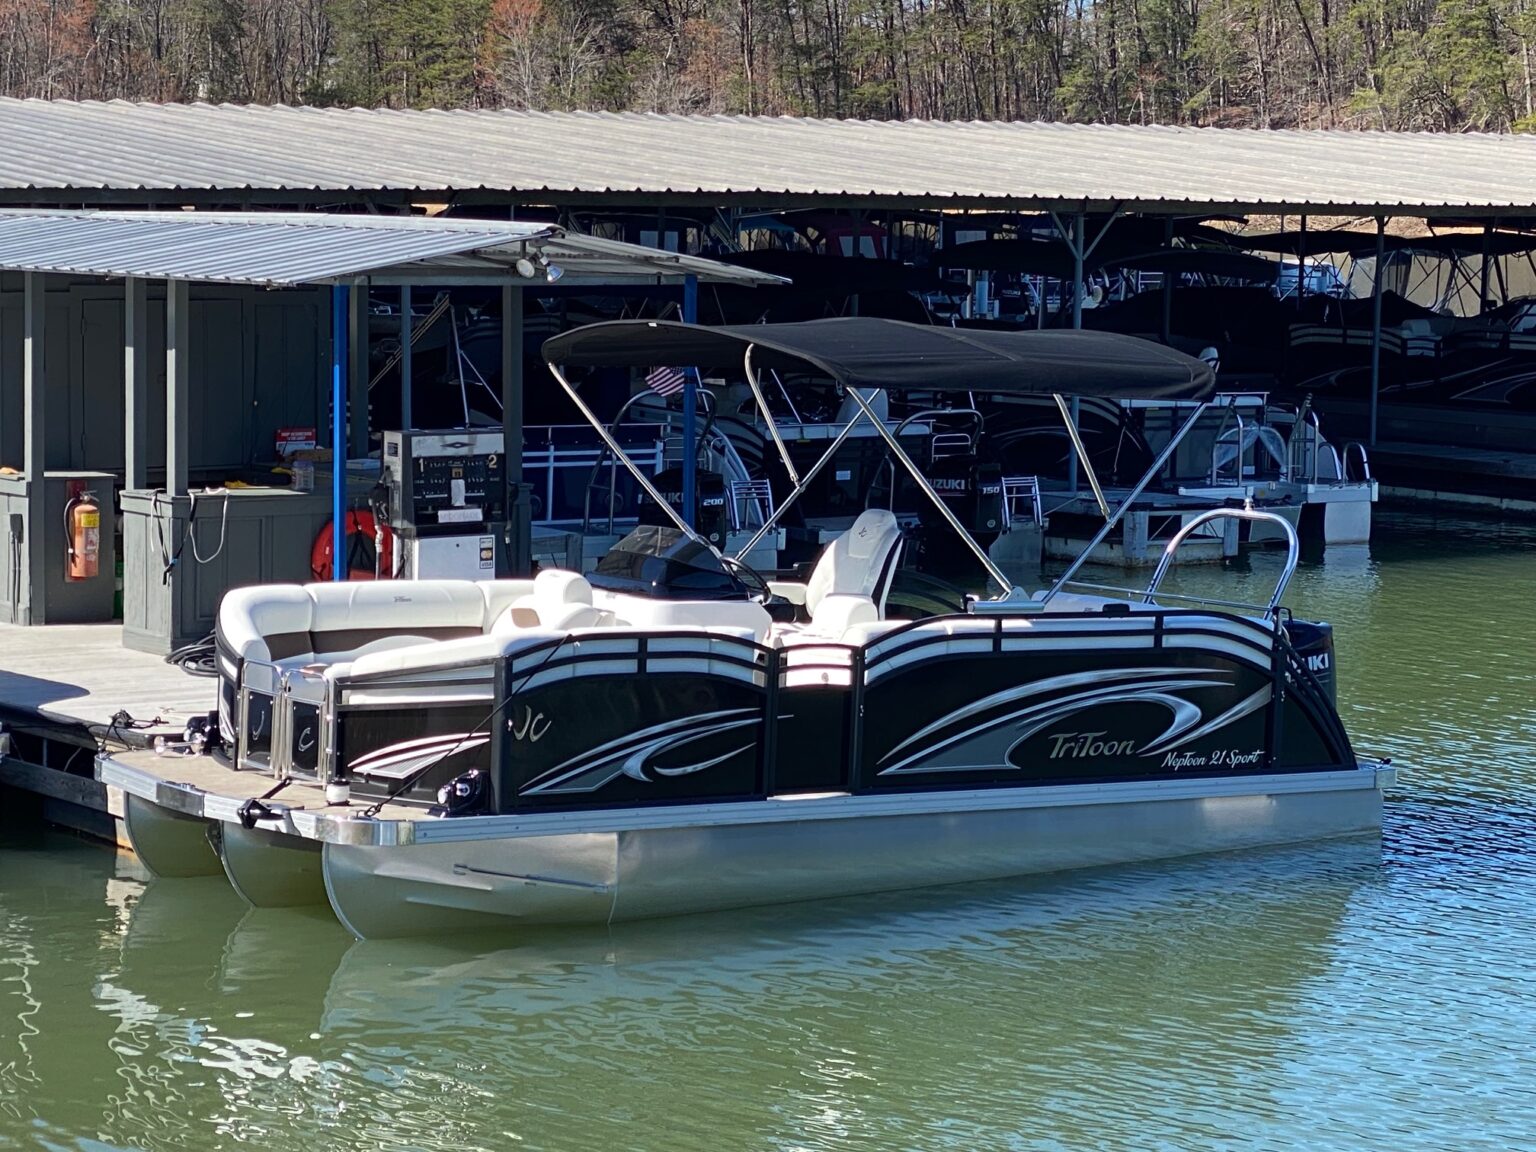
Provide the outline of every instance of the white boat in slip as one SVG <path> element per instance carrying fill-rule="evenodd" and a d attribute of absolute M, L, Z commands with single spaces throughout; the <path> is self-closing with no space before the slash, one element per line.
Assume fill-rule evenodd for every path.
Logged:
<path fill-rule="evenodd" d="M 849 319 L 719 328 L 634 320 L 594 325 L 554 338 L 544 347 L 554 375 L 604 437 L 572 380 L 585 369 L 691 364 L 719 373 L 811 373 L 842 386 L 998 586 L 957 613 L 891 619 L 885 598 L 904 543 L 893 515 L 868 508 L 798 584 L 764 577 L 695 536 L 686 524 L 636 529 L 587 574 L 545 570 L 532 579 L 256 586 L 228 593 L 218 615 L 219 712 L 229 756 L 103 752 L 97 776 L 124 791 L 126 828 L 146 865 L 165 876 L 223 870 L 252 904 L 329 902 L 345 925 L 364 938 L 523 923 L 607 922 L 923 886 L 1376 831 L 1391 767 L 1357 757 L 1335 708 L 1332 630 L 1293 618 L 1279 604 L 1296 559 L 1295 531 L 1282 519 L 1241 507 L 1206 512 L 1174 538 L 1147 589 L 1115 593 L 1062 580 L 1033 594 L 1009 585 L 869 407 L 875 389 L 1012 392 L 1205 402 L 1215 384 L 1202 362 L 1135 338 L 1084 332 L 982 332 Z M 1286 566 L 1270 601 L 1255 606 L 1166 596 L 1159 587 L 1182 538 L 1212 518 L 1259 519 L 1290 542 Z M 660 507 L 667 507 L 641 468 L 632 469 Z M 1142 486 L 1178 446 L 1174 435 Z"/>

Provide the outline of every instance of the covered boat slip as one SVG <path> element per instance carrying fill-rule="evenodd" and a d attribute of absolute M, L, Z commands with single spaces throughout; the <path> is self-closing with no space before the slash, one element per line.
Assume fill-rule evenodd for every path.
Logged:
<path fill-rule="evenodd" d="M 837 121 L 810 118 L 272 107 L 0 99 L 0 130 L 13 147 L 0 161 L 0 203 L 51 205 L 325 208 L 391 213 L 422 203 L 450 205 L 449 212 L 543 214 L 572 227 L 611 226 L 659 247 L 688 247 L 672 218 L 687 215 L 700 242 L 734 247 L 746 222 L 761 221 L 784 237 L 795 230 L 775 214 L 845 212 L 843 241 L 860 240 L 894 219 L 936 219 L 946 248 L 958 234 L 991 236 L 989 222 L 1049 221 L 1058 243 L 1030 245 L 1057 286 L 1057 310 L 1077 312 L 1082 301 L 1059 288 L 1114 250 L 1137 269 L 1256 279 L 1267 263 L 1287 309 L 1369 378 L 1339 404 L 1339 430 L 1372 446 L 1389 444 L 1396 488 L 1412 488 L 1414 444 L 1444 441 L 1433 421 L 1465 406 L 1435 405 L 1411 435 L 1378 398 L 1391 395 L 1397 347 L 1419 344 L 1451 317 L 1419 317 L 1410 328 L 1393 323 L 1391 301 L 1414 264 L 1433 253 L 1452 268 L 1445 304 L 1500 324 L 1482 302 L 1520 294 L 1515 272 L 1529 271 L 1536 147 L 1521 135 L 1330 131 L 1274 132 L 1164 126 Z M 1473 454 L 1435 468 L 1435 488 L 1476 498 L 1526 481 L 1520 470 Z M 1326 285 L 1335 255 L 1355 258 L 1351 289 L 1364 299 L 1347 324 L 1300 316 L 1303 302 L 1330 298 L 1315 290 L 1308 263 Z M 1243 214 L 1279 215 L 1280 234 L 1249 237 L 1255 251 L 1278 259 L 1254 261 L 1226 247 L 1232 234 L 1198 222 Z M 1495 440 L 1509 413 L 1499 404 L 1488 422 L 1454 431 L 1458 447 L 1523 449 Z M 1167 339 L 1175 292 L 1156 291 L 1135 331 Z M 1106 218 L 1129 227 L 1137 242 L 1128 248 L 1100 230 Z M 1419 220 L 1436 236 L 1402 236 L 1393 223 Z M 968 256 L 983 279 L 994 257 L 983 249 Z M 1352 226 L 1331 231 L 1323 218 L 1349 218 Z M 1285 355 L 1265 349 L 1262 373 Z M 1172 249 L 1172 240 L 1218 250 Z"/>

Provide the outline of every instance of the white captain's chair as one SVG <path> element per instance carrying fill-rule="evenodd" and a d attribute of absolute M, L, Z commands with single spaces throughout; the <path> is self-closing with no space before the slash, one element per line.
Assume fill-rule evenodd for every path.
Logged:
<path fill-rule="evenodd" d="M 851 625 L 876 622 L 884 617 L 886 601 L 901 555 L 903 538 L 895 515 L 886 509 L 868 509 L 855 520 L 854 525 L 825 548 L 806 583 L 769 581 L 770 591 L 804 607 L 811 620 L 805 631 L 825 636 L 840 635 Z"/>

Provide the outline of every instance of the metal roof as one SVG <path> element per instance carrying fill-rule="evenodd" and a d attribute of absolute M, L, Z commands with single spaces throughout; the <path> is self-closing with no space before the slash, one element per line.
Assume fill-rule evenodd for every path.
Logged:
<path fill-rule="evenodd" d="M 1142 210 L 1369 212 L 1436 215 L 1529 213 L 1536 204 L 1536 136 L 1261 130 L 1026 123 L 841 121 L 758 117 L 490 111 L 420 111 L 82 102 L 0 99 L 0 196 L 14 203 L 118 200 L 296 202 L 295 192 L 340 199 L 509 198 L 526 202 L 664 204 L 887 204 L 1018 208 L 1123 206 Z"/>
<path fill-rule="evenodd" d="M 377 283 L 505 282 L 520 258 L 534 257 L 536 276 L 545 281 L 544 262 L 558 269 L 560 283 L 605 284 L 676 282 L 689 273 L 701 281 L 753 285 L 785 283 L 780 277 L 703 259 L 573 233 L 547 224 L 309 213 L 116 212 L 0 209 L 0 270 L 244 283 L 280 286 L 345 281 L 367 274 Z"/>

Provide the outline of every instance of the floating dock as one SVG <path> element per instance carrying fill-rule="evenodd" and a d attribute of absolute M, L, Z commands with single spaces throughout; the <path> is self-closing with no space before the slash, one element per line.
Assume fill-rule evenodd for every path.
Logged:
<path fill-rule="evenodd" d="M 0 650 L 5 656 L 0 671 L 0 783 L 41 796 L 45 820 L 120 843 L 121 806 L 94 777 L 94 759 L 101 746 L 148 749 L 155 736 L 180 737 L 189 718 L 209 712 L 216 702 L 216 680 L 189 673 L 154 656 L 123 648 L 121 625 L 59 625 L 28 627 L 0 624 Z"/>

